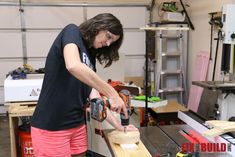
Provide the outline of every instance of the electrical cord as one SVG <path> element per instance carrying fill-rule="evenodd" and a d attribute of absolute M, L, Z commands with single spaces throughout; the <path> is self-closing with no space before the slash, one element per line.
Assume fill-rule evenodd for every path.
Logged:
<path fill-rule="evenodd" d="M 212 81 L 214 81 L 215 75 L 216 66 L 217 62 L 217 58 L 218 54 L 217 56 L 218 53 L 219 41 L 222 37 L 222 31 L 220 30 L 218 30 L 217 36 L 218 34 L 217 38 L 214 39 L 217 40 L 216 48 L 215 57 L 213 71 Z"/>

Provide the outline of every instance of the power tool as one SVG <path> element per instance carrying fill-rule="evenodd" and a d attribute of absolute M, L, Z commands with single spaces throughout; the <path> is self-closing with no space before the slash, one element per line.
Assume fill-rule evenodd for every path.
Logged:
<path fill-rule="evenodd" d="M 110 103 L 107 97 L 102 97 L 100 98 L 94 98 L 90 100 L 91 116 L 94 119 L 100 122 L 101 122 L 106 119 L 107 115 L 106 111 L 108 107 L 109 109 L 110 107 Z M 127 90 L 124 89 L 119 92 L 119 95 L 123 101 L 127 109 L 128 117 L 129 118 L 125 118 L 123 111 L 120 112 L 121 125 L 124 126 L 124 131 L 126 134 L 126 126 L 130 125 L 129 124 L 129 119 L 131 111 L 130 98 L 130 92 Z"/>

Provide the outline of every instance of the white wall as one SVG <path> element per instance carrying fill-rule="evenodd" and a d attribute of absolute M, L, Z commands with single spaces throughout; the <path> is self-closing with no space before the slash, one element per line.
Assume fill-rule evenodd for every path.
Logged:
<path fill-rule="evenodd" d="M 188 57 L 188 84 L 191 85 L 192 75 L 193 70 L 195 65 L 196 54 L 201 50 L 210 51 L 210 24 L 208 23 L 210 19 L 210 17 L 208 13 L 213 12 L 217 12 L 221 11 L 223 3 L 224 4 L 235 4 L 235 0 L 222 0 L 224 1 L 218 0 L 183 0 L 183 2 L 189 4 L 190 7 L 186 7 L 186 9 L 195 28 L 195 30 L 194 31 L 190 30 L 189 33 L 189 42 Z M 212 79 L 213 66 L 214 62 L 215 49 L 216 45 L 216 41 L 214 40 L 213 40 L 212 59 L 214 59 L 210 61 L 207 79 L 210 80 Z M 158 12 L 159 5 L 164 1 L 173 1 L 171 0 L 160 0 L 156 2 L 156 4 L 153 16 L 154 21 L 157 21 L 159 19 Z M 215 79 L 218 80 L 221 78 L 219 74 L 220 73 L 219 68 L 220 70 L 221 55 L 221 51 L 218 51 L 218 56 Z M 216 38 L 217 37 L 217 33 L 215 30 L 213 34 L 213 39 Z M 220 44 L 219 50 L 221 50 L 221 46 Z M 180 6 L 179 2 L 177 1 L 179 5 Z M 160 14 L 161 16 L 161 11 Z"/>
<path fill-rule="evenodd" d="M 200 0 L 194 1 L 196 0 L 188 0 L 190 7 L 189 11 L 191 19 L 195 27 L 195 31 L 190 31 L 189 38 L 189 55 L 188 62 L 192 64 L 188 64 L 189 68 L 189 82 L 191 82 L 192 68 L 193 70 L 195 65 L 194 63 L 196 54 L 201 50 L 205 50 L 209 52 L 210 50 L 210 27 L 209 23 L 210 17 L 208 14 L 210 12 L 217 12 L 221 11 L 223 3 L 224 4 L 235 4 L 234 0 Z M 208 80 L 212 80 L 212 76 L 213 68 L 215 57 L 216 42 L 217 41 L 213 40 L 212 56 L 212 60 L 210 61 L 208 75 Z M 218 57 L 216 71 L 215 80 L 219 80 L 220 78 L 220 73 L 221 51 L 221 45 L 220 45 L 218 53 Z M 213 39 L 218 36 L 216 30 L 213 35 L 214 35 Z"/>

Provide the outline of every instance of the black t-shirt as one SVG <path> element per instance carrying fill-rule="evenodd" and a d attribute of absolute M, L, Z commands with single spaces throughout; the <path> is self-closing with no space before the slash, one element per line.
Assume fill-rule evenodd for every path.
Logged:
<path fill-rule="evenodd" d="M 86 102 L 89 96 L 92 88 L 77 79 L 66 69 L 65 64 L 63 53 L 63 49 L 66 44 L 72 43 L 76 44 L 79 50 L 80 54 L 81 61 L 95 71 L 95 58 L 90 55 L 85 46 L 83 42 L 81 34 L 78 27 L 74 24 L 70 24 L 63 29 L 57 37 L 54 42 L 48 54 L 45 67 L 45 74 L 41 91 L 37 105 L 32 118 L 31 125 L 34 127 L 52 131 L 72 128 L 84 124 L 85 119 L 83 106 Z"/>

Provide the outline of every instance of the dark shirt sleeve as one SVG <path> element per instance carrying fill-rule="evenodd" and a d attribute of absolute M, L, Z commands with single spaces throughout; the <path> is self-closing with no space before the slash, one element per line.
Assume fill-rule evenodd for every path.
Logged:
<path fill-rule="evenodd" d="M 63 49 L 67 44 L 72 43 L 76 44 L 78 47 L 78 49 L 81 45 L 81 42 L 82 38 L 80 32 L 79 33 L 79 28 L 74 24 L 70 24 L 68 25 L 64 28 L 61 42 L 62 46 Z"/>

